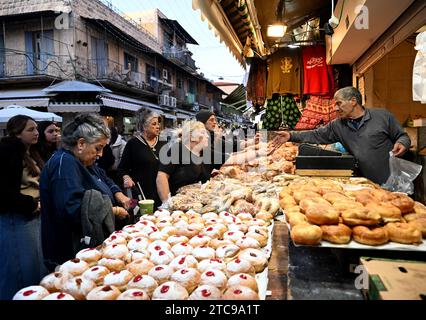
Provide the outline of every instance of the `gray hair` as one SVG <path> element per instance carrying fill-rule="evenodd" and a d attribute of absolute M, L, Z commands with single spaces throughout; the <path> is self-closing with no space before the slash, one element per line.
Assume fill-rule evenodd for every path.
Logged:
<path fill-rule="evenodd" d="M 161 116 L 157 113 L 149 109 L 141 109 L 135 114 L 136 120 L 136 129 L 140 132 L 142 132 L 143 131 L 145 126 L 148 124 L 151 119 L 156 117 L 158 118 Z"/>
<path fill-rule="evenodd" d="M 345 87 L 337 91 L 336 92 L 334 96 L 335 97 L 339 96 L 341 98 L 346 101 L 348 101 L 355 97 L 356 101 L 359 105 L 362 105 L 362 96 L 359 90 L 354 87 L 350 86 L 346 87 Z"/>
<path fill-rule="evenodd" d="M 82 138 L 89 143 L 93 143 L 97 141 L 102 138 L 110 139 L 110 131 L 104 122 L 101 116 L 94 114 L 80 114 L 71 122 L 67 124 L 64 128 L 62 132 L 62 138 L 61 138 L 64 149 L 71 149 L 76 146 L 79 139 Z"/>
<path fill-rule="evenodd" d="M 182 135 L 182 141 L 184 144 L 188 144 L 192 141 L 197 141 L 201 134 L 197 131 L 201 130 L 206 131 L 205 126 L 202 122 L 195 120 L 191 120 L 189 121 L 185 121 L 182 127 L 182 132 L 181 137 Z"/>

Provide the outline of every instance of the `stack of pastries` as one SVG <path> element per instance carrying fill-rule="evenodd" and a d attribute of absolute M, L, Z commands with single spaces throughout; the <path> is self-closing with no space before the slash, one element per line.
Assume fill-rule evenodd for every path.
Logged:
<path fill-rule="evenodd" d="M 279 196 L 280 205 L 285 213 L 286 219 L 291 227 L 291 238 L 296 244 L 311 245 L 319 244 L 323 240 L 336 244 L 346 244 L 353 240 L 361 244 L 373 246 L 382 245 L 390 242 L 417 245 L 422 243 L 422 238 L 426 237 L 426 208 L 423 204 L 414 201 L 405 194 L 386 191 L 374 185 L 357 190 L 352 190 L 343 187 L 341 183 L 333 180 L 315 179 L 296 181 L 288 186 L 283 188 Z"/>
<path fill-rule="evenodd" d="M 137 224 L 126 226 L 120 231 L 114 232 L 100 247 L 81 250 L 75 258 L 64 263 L 54 272 L 43 278 L 39 285 L 22 289 L 14 295 L 16 300 L 37 299 L 114 300 L 183 299 L 243 299 L 248 300 L 259 299 L 257 282 L 255 278 L 256 273 L 262 272 L 268 266 L 268 258 L 265 248 L 269 235 L 268 226 L 270 222 L 255 217 L 246 213 L 234 215 L 228 212 L 200 214 L 192 210 L 186 212 L 159 210 L 152 215 L 144 215 Z"/>

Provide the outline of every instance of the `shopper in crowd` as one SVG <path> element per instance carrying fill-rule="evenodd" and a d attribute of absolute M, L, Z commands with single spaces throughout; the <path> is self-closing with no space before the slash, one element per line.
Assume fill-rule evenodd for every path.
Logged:
<path fill-rule="evenodd" d="M 411 142 L 409 138 L 393 115 L 388 111 L 384 109 L 367 109 L 362 106 L 362 97 L 359 91 L 353 87 L 346 87 L 337 91 L 334 96 L 335 102 L 335 108 L 339 118 L 331 122 L 326 126 L 310 131 L 282 131 L 273 141 L 274 146 L 277 147 L 286 141 L 314 143 L 321 144 L 331 144 L 339 141 L 347 151 L 357 159 L 359 168 L 359 173 L 363 176 L 378 184 L 384 183 L 390 175 L 389 162 L 389 156 L 390 150 L 396 156 L 401 156 L 410 148 Z"/>
<path fill-rule="evenodd" d="M 42 162 L 41 158 L 33 148 L 37 142 L 39 135 L 36 122 L 30 117 L 23 115 L 18 115 L 11 118 L 7 123 L 8 136 L 4 137 L 0 142 L 0 168 L 1 172 L 0 193 L 0 250 L 1 254 L 0 273 L 0 300 L 10 300 L 19 289 L 31 285 L 36 285 L 47 272 L 43 264 L 40 231 L 39 180 Z"/>
<path fill-rule="evenodd" d="M 39 138 L 37 143 L 35 147 L 40 155 L 44 162 L 44 163 L 48 161 L 54 152 L 58 149 L 60 142 L 60 128 L 55 121 L 42 121 L 38 123 Z"/>
<path fill-rule="evenodd" d="M 174 143 L 167 152 L 167 156 L 162 156 L 156 181 L 158 193 L 160 198 L 163 203 L 167 201 L 169 197 L 175 195 L 177 190 L 183 186 L 199 182 L 206 182 L 210 177 L 210 171 L 204 163 L 202 153 L 209 145 L 209 135 L 203 123 L 192 119 L 191 121 L 185 122 L 182 128 L 182 132 L 181 141 Z"/>
<path fill-rule="evenodd" d="M 156 187 L 156 179 L 158 170 L 160 149 L 168 142 L 159 140 L 160 130 L 160 118 L 158 114 L 148 109 L 144 109 L 139 111 L 136 115 L 136 132 L 133 138 L 128 141 L 125 147 L 118 169 L 118 176 L 122 179 L 124 188 L 132 188 L 134 198 L 136 199 L 141 195 L 137 185 L 138 181 L 147 199 L 153 199 L 155 202 L 155 208 L 161 204 Z"/>
<path fill-rule="evenodd" d="M 118 218 L 124 218 L 129 215 L 125 208 L 129 206 L 130 199 L 123 194 L 120 188 L 107 177 L 104 171 L 95 165 L 96 158 L 102 155 L 102 151 L 111 135 L 100 116 L 93 114 L 81 114 L 64 127 L 62 137 L 62 148 L 57 151 L 45 165 L 41 175 L 40 184 L 42 227 L 42 240 L 43 252 L 46 265 L 51 272 L 58 265 L 74 257 L 77 251 L 82 248 L 82 221 L 84 198 L 87 192 L 94 190 L 106 196 L 109 207 L 104 210 Z"/>
<path fill-rule="evenodd" d="M 215 115 L 213 112 L 206 110 L 202 110 L 196 114 L 196 120 L 203 123 L 209 134 L 208 147 L 204 150 L 209 154 L 204 157 L 205 161 L 205 167 L 209 170 L 210 174 L 214 169 L 219 169 L 226 160 L 228 158 L 229 154 L 236 150 L 236 139 L 225 139 L 223 131 L 219 126 Z"/>

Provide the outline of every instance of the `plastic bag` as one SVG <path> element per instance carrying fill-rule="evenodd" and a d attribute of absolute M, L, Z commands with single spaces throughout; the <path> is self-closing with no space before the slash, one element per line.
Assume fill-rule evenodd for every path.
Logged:
<path fill-rule="evenodd" d="M 390 175 L 388 179 L 382 186 L 382 188 L 395 192 L 402 192 L 410 195 L 414 193 L 414 186 L 413 182 L 422 170 L 422 166 L 418 164 L 396 157 L 390 152 L 389 164 L 390 166 Z"/>

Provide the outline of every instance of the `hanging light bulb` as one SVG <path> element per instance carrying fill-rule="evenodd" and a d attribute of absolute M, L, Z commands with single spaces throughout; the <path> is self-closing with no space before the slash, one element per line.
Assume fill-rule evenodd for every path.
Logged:
<path fill-rule="evenodd" d="M 270 37 L 283 37 L 286 31 L 287 27 L 284 23 L 282 24 L 280 24 L 268 25 L 267 32 L 267 36 Z"/>

